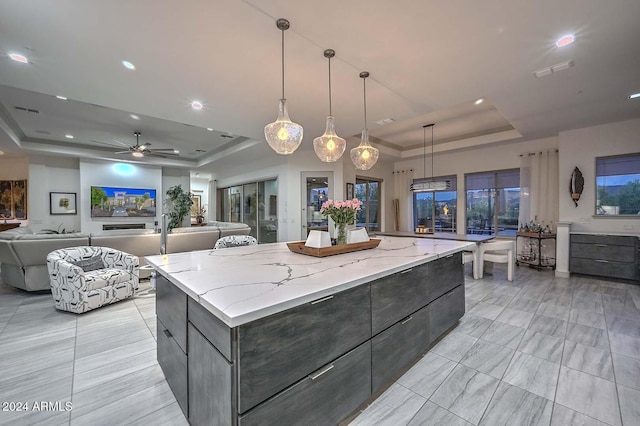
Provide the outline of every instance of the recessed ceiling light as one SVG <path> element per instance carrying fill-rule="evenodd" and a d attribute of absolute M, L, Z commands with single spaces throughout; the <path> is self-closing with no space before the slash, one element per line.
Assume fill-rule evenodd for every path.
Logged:
<path fill-rule="evenodd" d="M 628 99 L 635 99 L 640 98 L 640 93 L 636 93 L 629 95 Z"/>
<path fill-rule="evenodd" d="M 484 99 L 482 98 L 479 99 L 474 102 L 475 105 L 481 105 L 479 104 L 483 103 Z"/>
<path fill-rule="evenodd" d="M 139 116 L 134 114 L 130 114 L 130 118 L 134 119 L 135 120 L 139 120 L 140 118 Z"/>
<path fill-rule="evenodd" d="M 23 55 L 15 53 L 11 53 L 8 57 L 14 61 L 26 64 L 30 63 L 29 62 L 28 58 Z"/>
<path fill-rule="evenodd" d="M 65 134 L 65 137 L 69 139 L 73 139 L 74 137 L 73 135 L 69 134 Z"/>
<path fill-rule="evenodd" d="M 125 60 L 126 61 L 122 61 L 123 66 L 130 70 L 135 70 L 135 66 L 130 62 Z"/>
<path fill-rule="evenodd" d="M 66 100 L 69 98 L 59 95 L 57 95 L 56 98 L 62 100 Z"/>
<path fill-rule="evenodd" d="M 132 156 L 140 158 L 138 157 L 144 157 L 144 154 L 143 153 L 138 151 L 134 151 L 133 153 L 132 151 Z"/>
<path fill-rule="evenodd" d="M 215 129 L 211 128 L 207 128 L 208 131 L 212 131 Z"/>
<path fill-rule="evenodd" d="M 203 108 L 203 104 L 201 102 L 197 101 L 193 101 L 191 105 L 192 108 L 196 110 L 202 110 Z"/>
<path fill-rule="evenodd" d="M 175 149 L 173 150 L 174 154 L 178 154 L 181 152 L 179 150 Z"/>
<path fill-rule="evenodd" d="M 555 42 L 556 46 L 558 47 L 562 47 L 571 44 L 575 41 L 574 35 L 569 34 L 571 35 L 567 35 L 563 36 Z"/>

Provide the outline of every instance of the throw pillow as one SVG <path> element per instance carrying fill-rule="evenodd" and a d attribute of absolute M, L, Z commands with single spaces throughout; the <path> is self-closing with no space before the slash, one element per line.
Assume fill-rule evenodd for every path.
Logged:
<path fill-rule="evenodd" d="M 87 259 L 83 259 L 76 261 L 71 261 L 71 263 L 82 268 L 84 272 L 87 272 L 105 268 L 104 263 L 100 255 L 98 255 Z"/>

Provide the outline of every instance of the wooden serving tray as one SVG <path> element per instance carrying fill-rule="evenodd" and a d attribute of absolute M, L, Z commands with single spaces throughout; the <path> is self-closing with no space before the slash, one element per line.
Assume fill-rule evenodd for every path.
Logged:
<path fill-rule="evenodd" d="M 370 239 L 369 241 L 356 243 L 338 245 L 321 248 L 316 248 L 305 246 L 305 241 L 287 243 L 289 250 L 295 253 L 317 257 L 323 257 L 340 254 L 375 248 L 380 244 L 381 239 Z"/>

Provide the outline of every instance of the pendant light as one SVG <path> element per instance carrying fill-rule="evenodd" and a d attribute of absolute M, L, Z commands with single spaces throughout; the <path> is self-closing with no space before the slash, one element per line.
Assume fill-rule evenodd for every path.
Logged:
<path fill-rule="evenodd" d="M 331 88 L 331 68 L 330 66 L 331 60 L 335 55 L 335 51 L 332 49 L 328 49 L 324 51 L 324 57 L 328 58 L 329 68 L 329 115 L 327 116 L 325 133 L 322 136 L 315 138 L 313 142 L 314 150 L 319 159 L 324 162 L 336 162 L 343 154 L 346 147 L 346 141 L 335 133 L 334 118 L 332 115 Z"/>
<path fill-rule="evenodd" d="M 281 18 L 276 21 L 277 28 L 281 30 L 282 34 L 282 96 L 279 102 L 279 107 L 278 116 L 276 121 L 265 126 L 264 131 L 267 142 L 272 149 L 277 153 L 283 155 L 292 154 L 301 144 L 303 137 L 303 130 L 302 126 L 291 121 L 288 114 L 284 92 L 284 31 L 290 28 L 290 22 L 286 19 Z"/>
<path fill-rule="evenodd" d="M 364 127 L 362 133 L 360 144 L 355 148 L 351 149 L 350 154 L 351 159 L 357 170 L 370 170 L 376 163 L 379 156 L 379 150 L 370 145 L 368 136 L 366 110 L 366 78 L 370 76 L 368 71 L 362 71 L 359 76 L 363 79 L 364 107 Z"/>
<path fill-rule="evenodd" d="M 410 191 L 417 192 L 424 192 L 438 190 L 446 190 L 450 189 L 450 181 L 434 181 L 434 128 L 435 124 L 428 124 L 423 126 L 423 180 L 410 184 Z M 431 129 L 431 180 L 427 182 L 426 163 L 426 130 L 430 127 Z"/>

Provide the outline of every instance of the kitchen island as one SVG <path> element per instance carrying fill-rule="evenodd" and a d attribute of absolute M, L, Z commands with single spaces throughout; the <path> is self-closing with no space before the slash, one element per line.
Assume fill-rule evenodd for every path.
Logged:
<path fill-rule="evenodd" d="M 336 424 L 388 383 L 464 314 L 464 277 L 460 252 L 474 243 L 413 238 L 382 237 L 378 248 L 323 258 L 310 257 L 290 252 L 285 243 L 279 243 L 147 257 L 147 261 L 157 269 L 157 294 L 158 360 L 181 407 L 191 424 L 242 425 L 265 424 Z"/>

